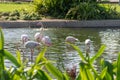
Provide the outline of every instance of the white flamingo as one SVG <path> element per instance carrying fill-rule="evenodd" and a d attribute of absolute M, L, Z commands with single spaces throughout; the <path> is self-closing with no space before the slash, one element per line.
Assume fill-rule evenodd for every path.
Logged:
<path fill-rule="evenodd" d="M 29 36 L 26 34 L 22 34 L 21 37 L 22 44 L 23 44 L 29 40 Z"/>
<path fill-rule="evenodd" d="M 76 43 L 74 42 L 78 41 L 78 39 L 72 36 L 67 36 L 65 40 L 67 42 L 72 43 Z"/>
<path fill-rule="evenodd" d="M 39 32 L 37 32 L 34 36 L 34 37 L 37 42 L 41 42 L 42 38 L 43 38 L 43 34 L 42 34 Z"/>
<path fill-rule="evenodd" d="M 24 43 L 27 42 L 29 40 L 29 36 L 26 34 L 22 34 L 21 37 L 22 45 L 26 44 Z M 24 50 L 22 50 L 23 54 L 23 62 L 25 59 Z"/>
<path fill-rule="evenodd" d="M 90 52 L 90 45 L 92 41 L 90 39 L 86 39 L 85 41 L 86 53 L 86 57 L 88 57 Z"/>
<path fill-rule="evenodd" d="M 35 33 L 34 37 L 36 41 L 40 43 L 43 37 L 44 28 L 42 26 L 40 29 L 40 32 Z"/>
<path fill-rule="evenodd" d="M 40 47 L 40 43 L 33 41 L 28 41 L 24 44 L 25 48 L 29 48 L 31 51 L 31 61 L 33 61 L 34 48 L 39 47 Z"/>
<path fill-rule="evenodd" d="M 86 39 L 85 41 L 85 45 L 90 45 L 91 44 L 91 40 L 90 39 Z"/>
<path fill-rule="evenodd" d="M 41 41 L 43 45 L 48 46 L 48 47 L 52 45 L 52 44 L 51 40 L 49 36 L 44 36 Z"/>

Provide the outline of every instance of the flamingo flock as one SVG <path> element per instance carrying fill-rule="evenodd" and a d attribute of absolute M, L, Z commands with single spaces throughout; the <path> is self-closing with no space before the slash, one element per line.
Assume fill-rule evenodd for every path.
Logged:
<path fill-rule="evenodd" d="M 38 47 L 42 47 L 40 46 L 43 45 L 48 47 L 52 46 L 52 42 L 50 37 L 47 35 L 48 36 L 43 36 L 44 28 L 43 29 L 43 25 L 41 22 L 37 24 L 37 25 L 41 26 L 40 31 L 35 33 L 34 38 L 34 40 L 30 40 L 29 36 L 26 34 L 22 34 L 21 37 L 22 45 L 24 45 L 24 47 L 30 49 L 31 55 L 31 61 L 33 61 L 33 59 L 34 49 Z M 65 38 L 65 42 L 74 43 L 77 41 L 80 41 L 78 39 L 72 36 L 68 36 Z M 86 45 L 90 45 L 90 41 L 91 43 L 90 39 L 87 39 L 85 42 Z"/>
<path fill-rule="evenodd" d="M 34 40 L 30 40 L 28 35 L 26 34 L 22 34 L 21 36 L 22 46 L 23 44 L 25 48 L 30 49 L 31 55 L 31 61 L 33 61 L 33 59 L 34 49 L 41 46 L 42 43 L 44 46 L 48 46 L 48 47 L 52 46 L 52 44 L 51 40 L 49 36 L 43 36 L 43 32 L 44 30 L 42 26 L 40 29 L 40 32 L 35 33 L 34 38 Z M 38 24 L 41 25 L 41 23 Z"/>

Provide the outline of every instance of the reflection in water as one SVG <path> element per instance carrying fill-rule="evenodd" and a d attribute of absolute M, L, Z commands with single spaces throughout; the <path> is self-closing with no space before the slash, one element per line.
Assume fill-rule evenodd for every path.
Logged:
<path fill-rule="evenodd" d="M 68 48 L 66 46 L 65 42 L 65 38 L 68 36 L 73 36 L 79 39 L 79 41 L 74 44 L 81 48 L 80 49 L 84 54 L 85 52 L 85 48 L 84 41 L 89 38 L 90 39 L 93 41 L 91 45 L 91 52 L 90 56 L 92 56 L 97 52 L 101 45 L 102 44 L 108 45 L 107 46 L 107 48 L 105 52 L 106 54 L 102 56 L 105 57 L 107 59 L 112 59 L 117 57 L 113 56 L 115 52 L 116 54 L 120 49 L 120 29 L 106 29 L 94 28 L 96 29 L 90 28 L 56 28 L 46 28 L 43 34 L 45 35 L 49 35 L 52 41 L 53 45 L 52 47 L 49 47 L 45 55 L 48 58 L 46 59 L 52 60 L 56 62 L 55 65 L 62 70 L 67 67 L 69 66 L 70 67 L 74 65 L 78 65 L 78 64 L 81 59 L 80 59 L 78 54 L 74 49 Z M 3 30 L 5 37 L 5 47 L 6 49 L 14 54 L 15 54 L 17 48 L 18 48 L 25 51 L 25 55 L 28 59 L 30 55 L 29 50 L 25 49 L 21 44 L 20 37 L 22 34 L 28 34 L 31 40 L 34 40 L 34 35 L 35 33 L 40 31 L 40 28 L 19 28 L 15 29 L 14 28 L 10 29 L 3 29 Z M 34 59 L 36 56 L 41 51 L 36 50 L 35 49 Z M 8 62 L 7 60 L 6 62 Z"/>
<path fill-rule="evenodd" d="M 116 52 L 117 54 L 120 50 L 120 29 L 106 29 L 108 30 L 101 31 L 99 32 L 101 39 L 101 43 L 106 45 L 107 47 L 105 53 L 107 54 L 107 58 L 110 59 L 114 59 L 115 58 L 116 60 L 117 57 L 117 55 Z"/>

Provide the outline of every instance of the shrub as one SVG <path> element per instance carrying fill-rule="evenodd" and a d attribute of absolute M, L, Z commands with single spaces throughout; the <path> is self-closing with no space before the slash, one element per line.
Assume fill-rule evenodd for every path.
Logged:
<path fill-rule="evenodd" d="M 95 1 L 97 0 L 59 0 L 61 1 L 57 0 L 34 0 L 35 8 L 35 10 L 39 13 L 43 15 L 48 15 L 59 18 L 73 19 L 82 20 L 88 20 L 92 19 L 90 20 L 97 19 L 112 19 L 118 17 L 115 15 L 119 14 L 116 12 L 116 9 L 111 7 L 110 8 L 109 4 L 107 8 L 100 5 Z"/>
<path fill-rule="evenodd" d="M 68 13 L 67 13 L 65 18 L 70 19 L 86 20 L 90 20 L 93 19 L 91 20 L 102 19 L 111 19 L 115 17 L 116 17 L 117 13 L 115 9 L 114 8 L 110 8 L 110 6 L 108 9 L 99 5 L 95 3 L 90 4 L 92 3 L 88 3 L 84 2 L 86 3 L 81 3 L 78 5 L 70 9 L 69 9 Z"/>
<path fill-rule="evenodd" d="M 42 17 L 38 14 L 34 12 L 28 12 L 24 10 L 20 12 L 20 19 L 25 20 L 40 20 L 41 18 Z"/>
<path fill-rule="evenodd" d="M 51 15 L 56 17 L 57 16 L 58 16 L 62 15 L 64 18 L 67 12 L 71 7 L 72 6 L 73 6 L 79 3 L 80 2 L 82 1 L 79 0 L 34 0 L 35 8 L 35 10 L 41 14 L 46 14 Z"/>
<path fill-rule="evenodd" d="M 8 15 L 11 16 L 18 16 L 19 18 L 20 14 L 18 10 L 16 10 L 12 12 Z"/>

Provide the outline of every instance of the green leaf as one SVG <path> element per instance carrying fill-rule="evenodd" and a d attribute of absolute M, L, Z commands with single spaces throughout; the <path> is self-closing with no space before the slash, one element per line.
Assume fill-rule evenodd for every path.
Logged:
<path fill-rule="evenodd" d="M 111 78 L 113 77 L 112 76 L 107 72 L 105 76 L 105 80 L 115 80 Z"/>
<path fill-rule="evenodd" d="M 3 57 L 4 51 L 4 38 L 3 33 L 1 27 L 0 29 L 0 80 L 5 80 L 4 71 L 4 55 Z"/>
<path fill-rule="evenodd" d="M 54 75 L 58 80 L 63 80 L 64 78 L 62 72 L 61 72 L 54 66 L 49 62 L 47 63 L 45 64 L 47 65 L 45 65 L 48 71 Z"/>
<path fill-rule="evenodd" d="M 4 37 L 1 27 L 0 29 L 0 51 L 3 51 L 4 47 Z M 2 54 L 3 54 L 3 53 L 2 52 Z"/>
<path fill-rule="evenodd" d="M 39 70 L 38 70 L 36 75 L 33 77 L 36 78 L 39 80 L 52 80 L 52 79 L 45 71 Z"/>
<path fill-rule="evenodd" d="M 81 73 L 79 73 L 76 78 L 75 80 L 82 80 L 80 74 Z"/>
<path fill-rule="evenodd" d="M 120 51 L 118 56 L 117 63 L 117 79 L 115 80 L 120 80 Z"/>
<path fill-rule="evenodd" d="M 79 54 L 79 55 L 84 62 L 85 60 L 85 58 L 82 52 L 79 47 L 76 46 L 67 42 L 66 43 L 72 46 Z"/>
<path fill-rule="evenodd" d="M 93 56 L 90 60 L 91 63 L 93 63 L 95 59 L 96 59 L 101 56 L 104 51 L 106 47 L 105 45 L 102 45 L 98 52 L 94 55 L 96 56 Z"/>
<path fill-rule="evenodd" d="M 16 54 L 18 63 L 22 65 L 21 55 L 19 51 L 17 49 Z"/>
<path fill-rule="evenodd" d="M 103 80 L 103 79 L 107 72 L 107 67 L 105 67 L 102 71 L 100 75 L 100 78 Z"/>
<path fill-rule="evenodd" d="M 9 52 L 6 50 L 4 50 L 4 56 L 14 64 L 18 67 L 20 67 L 20 65 L 16 58 Z"/>
<path fill-rule="evenodd" d="M 10 79 L 11 75 L 9 73 L 9 71 L 4 70 L 4 74 L 5 80 L 12 80 Z"/>
<path fill-rule="evenodd" d="M 15 74 L 13 77 L 13 80 L 21 80 L 20 75 Z"/>
<path fill-rule="evenodd" d="M 68 73 L 63 73 L 64 77 L 64 79 L 62 80 L 70 80 L 70 77 L 66 74 Z"/>
<path fill-rule="evenodd" d="M 47 49 L 47 47 L 45 47 L 39 54 L 36 59 L 35 62 L 37 65 L 39 63 L 42 58 L 43 58 L 45 53 Z"/>
<path fill-rule="evenodd" d="M 104 76 L 109 76 L 110 75 L 112 80 L 115 78 L 113 78 L 114 74 L 113 69 L 114 69 L 112 64 L 108 61 L 104 61 L 104 58 L 103 60 L 102 58 L 101 63 L 102 68 L 108 67 L 107 68 L 107 74 Z"/>
<path fill-rule="evenodd" d="M 80 76 L 81 80 L 94 80 L 94 77 L 90 69 L 89 69 L 87 64 L 83 62 L 81 62 L 80 65 L 80 72 L 81 78 Z"/>

